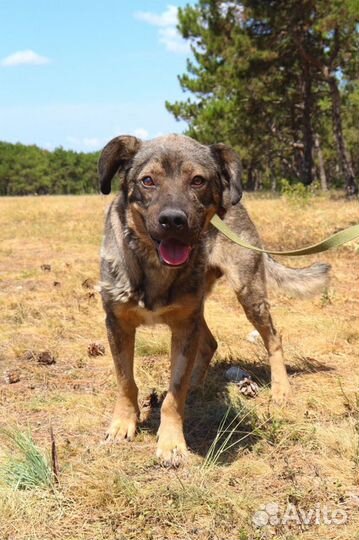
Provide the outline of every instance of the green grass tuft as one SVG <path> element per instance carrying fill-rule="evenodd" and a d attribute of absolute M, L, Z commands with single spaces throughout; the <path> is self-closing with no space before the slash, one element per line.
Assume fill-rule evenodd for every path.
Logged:
<path fill-rule="evenodd" d="M 262 425 L 259 424 L 259 420 L 255 411 L 255 407 L 249 409 L 244 402 L 240 400 L 236 407 L 233 407 L 233 404 L 229 406 L 222 418 L 213 441 L 206 455 L 201 467 L 202 471 L 213 467 L 221 463 L 224 457 L 228 452 L 246 444 L 250 439 L 256 437 Z"/>
<path fill-rule="evenodd" d="M 16 429 L 0 429 L 0 436 L 4 441 L 8 450 L 4 458 L 0 464 L 0 482 L 17 490 L 24 490 L 52 486 L 54 479 L 53 474 L 49 460 L 39 448 L 35 444 L 30 434 L 24 433 Z"/>

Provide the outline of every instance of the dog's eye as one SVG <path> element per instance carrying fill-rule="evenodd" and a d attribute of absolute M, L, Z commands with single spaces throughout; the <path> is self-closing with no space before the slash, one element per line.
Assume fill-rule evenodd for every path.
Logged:
<path fill-rule="evenodd" d="M 140 180 L 143 186 L 148 188 L 150 187 L 154 187 L 155 185 L 154 181 L 153 180 L 150 176 L 146 176 Z"/>
<path fill-rule="evenodd" d="M 192 179 L 191 184 L 192 187 L 197 188 L 202 187 L 206 182 L 206 180 L 201 176 L 197 175 Z"/>

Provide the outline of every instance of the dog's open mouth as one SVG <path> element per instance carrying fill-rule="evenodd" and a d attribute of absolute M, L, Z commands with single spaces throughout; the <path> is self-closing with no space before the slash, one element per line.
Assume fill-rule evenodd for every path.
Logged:
<path fill-rule="evenodd" d="M 170 266 L 179 266 L 183 265 L 188 262 L 192 249 L 190 245 L 185 244 L 178 240 L 173 238 L 170 238 L 165 240 L 160 241 L 158 245 L 158 250 L 161 260 L 166 264 Z"/>

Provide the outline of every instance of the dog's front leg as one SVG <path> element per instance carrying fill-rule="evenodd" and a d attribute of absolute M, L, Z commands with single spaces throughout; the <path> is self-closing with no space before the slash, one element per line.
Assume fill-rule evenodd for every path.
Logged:
<path fill-rule="evenodd" d="M 183 432 L 184 410 L 186 397 L 189 385 L 192 370 L 198 347 L 200 329 L 199 324 L 200 316 L 170 326 L 172 330 L 171 355 L 171 372 L 169 389 L 161 409 L 161 421 L 158 434 L 157 456 L 164 465 L 171 466 L 178 466 L 185 457 L 187 452 L 186 444 Z"/>
<path fill-rule="evenodd" d="M 137 397 L 138 397 L 138 389 L 134 380 L 133 367 L 134 353 L 135 327 L 130 326 L 112 313 L 108 313 L 106 319 L 106 324 L 109 342 L 115 366 L 118 386 L 118 393 L 112 420 L 106 435 L 106 440 L 110 442 L 123 439 L 132 440 L 135 434 L 139 412 Z"/>

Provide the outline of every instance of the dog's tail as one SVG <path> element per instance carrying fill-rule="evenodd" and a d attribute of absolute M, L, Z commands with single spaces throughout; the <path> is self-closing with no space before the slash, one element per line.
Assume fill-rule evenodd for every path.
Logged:
<path fill-rule="evenodd" d="M 307 267 L 298 269 L 287 267 L 277 262 L 270 255 L 264 254 L 266 274 L 269 285 L 278 287 L 290 294 L 299 297 L 310 297 L 323 291 L 329 285 L 329 277 L 330 265 L 323 263 L 317 263 Z"/>

